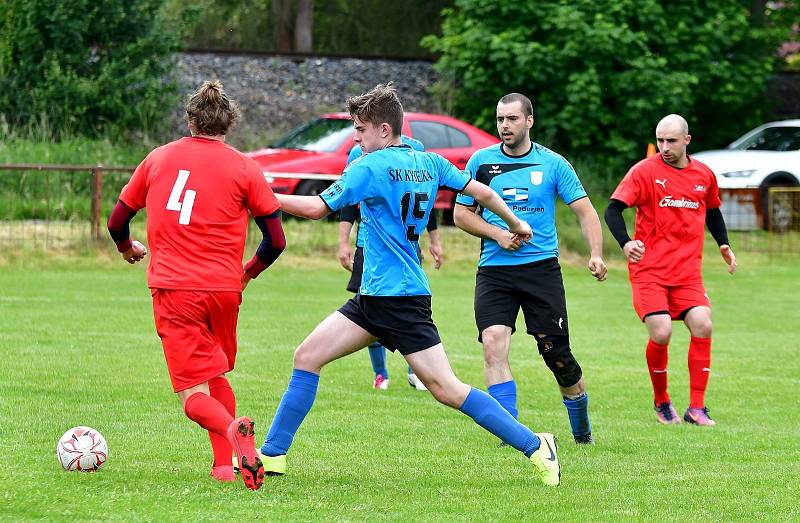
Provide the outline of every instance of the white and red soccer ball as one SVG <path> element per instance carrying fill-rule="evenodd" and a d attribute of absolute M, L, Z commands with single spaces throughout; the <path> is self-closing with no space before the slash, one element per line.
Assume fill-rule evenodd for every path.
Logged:
<path fill-rule="evenodd" d="M 108 447 L 104 438 L 99 432 L 92 428 L 84 426 L 78 426 L 67 431 L 59 440 L 56 451 L 60 463 L 64 470 L 71 471 L 75 470 L 82 471 L 96 471 L 107 461 L 108 453 Z"/>

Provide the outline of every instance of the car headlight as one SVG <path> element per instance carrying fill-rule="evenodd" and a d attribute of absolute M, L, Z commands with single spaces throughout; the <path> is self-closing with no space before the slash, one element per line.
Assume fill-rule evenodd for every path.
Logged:
<path fill-rule="evenodd" d="M 757 171 L 753 170 L 741 170 L 737 171 L 724 172 L 720 175 L 727 178 L 746 178 L 751 176 Z"/>

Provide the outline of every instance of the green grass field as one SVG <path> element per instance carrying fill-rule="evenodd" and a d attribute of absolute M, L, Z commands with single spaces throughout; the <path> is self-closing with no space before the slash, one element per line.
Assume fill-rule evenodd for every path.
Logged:
<path fill-rule="evenodd" d="M 661 521 L 783 521 L 799 519 L 800 426 L 795 389 L 800 385 L 797 326 L 800 319 L 796 290 L 800 271 L 791 260 L 780 262 L 741 253 L 739 274 L 729 277 L 717 256 L 706 259 L 706 283 L 715 307 L 713 370 L 707 401 L 718 427 L 659 426 L 652 411 L 650 386 L 644 361 L 645 332 L 631 308 L 626 272 L 617 264 L 606 283 L 596 283 L 583 268 L 565 268 L 573 348 L 583 366 L 590 394 L 596 446 L 577 448 L 571 441 L 566 415 L 554 382 L 529 337 L 517 333 L 512 340 L 512 363 L 519 386 L 521 420 L 537 431 L 553 431 L 559 438 L 564 481 L 557 490 L 540 486 L 523 456 L 498 442 L 463 415 L 437 404 L 428 394 L 414 391 L 404 383 L 404 363 L 398 355 L 389 355 L 392 385 L 386 393 L 371 390 L 371 371 L 366 350 L 333 363 L 323 371 L 317 400 L 289 455 L 289 475 L 268 479 L 260 492 L 248 492 L 241 483 L 220 485 L 209 478 L 210 450 L 206 434 L 186 419 L 171 389 L 153 323 L 144 267 L 90 260 L 6 264 L 0 276 L 0 454 L 8 460 L 0 470 L 0 520 L 127 520 L 212 521 L 250 518 L 268 521 L 336 520 L 491 521 L 511 520 L 584 521 L 640 520 Z M 257 440 L 263 438 L 291 371 L 292 350 L 317 322 L 344 302 L 346 275 L 328 252 L 327 259 L 286 256 L 247 289 L 241 311 L 239 360 L 231 377 L 241 411 L 256 419 Z M 456 373 L 465 381 L 483 388 L 482 357 L 472 318 L 473 265 L 467 260 L 451 261 L 439 272 L 430 271 L 435 318 Z M 62 432 L 75 425 L 90 425 L 102 432 L 110 445 L 110 460 L 97 474 L 63 473 L 53 451 Z M 671 394 L 681 413 L 688 401 L 687 330 L 677 323 L 671 346 Z"/>

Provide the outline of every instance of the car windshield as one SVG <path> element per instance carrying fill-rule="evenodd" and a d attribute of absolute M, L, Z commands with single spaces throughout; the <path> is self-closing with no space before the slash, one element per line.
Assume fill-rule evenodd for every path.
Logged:
<path fill-rule="evenodd" d="M 343 142 L 350 137 L 353 131 L 351 119 L 316 118 L 294 129 L 274 143 L 272 147 L 322 152 L 333 152 L 339 149 Z"/>
<path fill-rule="evenodd" d="M 738 143 L 732 144 L 730 148 L 737 150 L 754 150 L 777 151 L 791 151 L 800 150 L 800 127 L 769 127 Z"/>

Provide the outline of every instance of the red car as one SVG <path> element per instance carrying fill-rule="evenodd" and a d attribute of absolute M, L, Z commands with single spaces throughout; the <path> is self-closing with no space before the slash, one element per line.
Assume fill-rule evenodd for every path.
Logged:
<path fill-rule="evenodd" d="M 352 122 L 348 113 L 332 113 L 323 115 L 301 125 L 282 137 L 272 147 L 245 153 L 259 164 L 272 188 L 277 193 L 312 195 L 318 194 L 340 176 L 345 166 L 350 151 L 354 145 Z M 464 169 L 469 158 L 476 150 L 499 142 L 498 138 L 460 120 L 447 116 L 423 113 L 406 113 L 402 133 L 421 141 L 425 146 L 427 151 L 436 152 L 449 160 L 460 169 Z M 434 206 L 438 209 L 451 210 L 456 196 L 452 191 L 440 190 Z"/>

